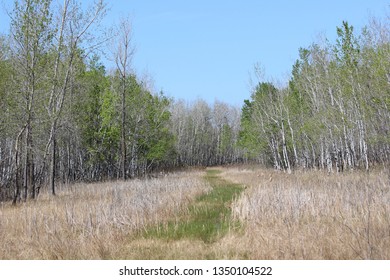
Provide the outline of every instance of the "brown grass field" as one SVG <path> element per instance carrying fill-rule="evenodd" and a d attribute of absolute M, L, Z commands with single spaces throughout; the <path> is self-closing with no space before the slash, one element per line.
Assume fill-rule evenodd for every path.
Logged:
<path fill-rule="evenodd" d="M 31 201 L 14 207 L 7 203 L 0 206 L 0 259 L 117 259 L 122 257 L 122 252 L 128 241 L 130 235 L 150 225 L 173 217 L 184 209 L 187 204 L 195 197 L 208 190 L 209 186 L 202 178 L 203 173 L 197 172 L 180 172 L 166 177 L 143 180 L 135 180 L 93 184 L 78 184 L 59 191 L 56 197 L 46 194 L 41 195 L 37 201 Z"/>
<path fill-rule="evenodd" d="M 236 169 L 224 170 L 222 176 L 229 180 L 245 184 L 247 188 L 244 193 L 233 206 L 234 217 L 244 222 L 244 235 L 240 238 L 250 257 L 256 259 L 390 259 L 390 179 L 388 171 L 374 171 L 369 174 L 357 171 L 340 174 L 329 174 L 320 171 L 298 172 L 289 175 L 282 172 L 260 169 Z"/>
<path fill-rule="evenodd" d="M 0 259 L 390 259 L 390 175 L 384 171 L 365 173 L 356 171 L 329 175 L 319 171 L 297 172 L 290 174 L 254 167 L 219 168 L 219 177 L 229 182 L 244 185 L 245 189 L 230 205 L 232 228 L 211 243 L 194 238 L 166 239 L 155 237 L 145 237 L 142 233 L 158 224 L 189 219 L 190 207 L 199 195 L 208 193 L 213 188 L 204 176 L 206 172 L 196 171 L 180 172 L 163 177 L 145 180 L 133 180 L 94 184 L 79 184 L 62 188 L 56 198 L 44 193 L 35 201 L 30 201 L 13 207 L 8 202 L 0 205 Z"/>

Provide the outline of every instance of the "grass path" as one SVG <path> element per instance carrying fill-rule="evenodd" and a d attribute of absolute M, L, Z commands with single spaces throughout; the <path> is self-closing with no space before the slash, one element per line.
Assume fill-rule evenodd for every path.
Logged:
<path fill-rule="evenodd" d="M 190 205 L 187 212 L 177 220 L 171 221 L 164 225 L 161 225 L 145 231 L 144 237 L 161 238 L 171 240 L 176 240 L 185 238 L 196 239 L 200 239 L 206 243 L 210 243 L 214 242 L 224 235 L 230 229 L 240 227 L 237 222 L 231 223 L 231 211 L 230 206 L 233 200 L 243 189 L 240 185 L 227 182 L 219 177 L 220 170 L 212 169 L 207 171 L 206 178 L 213 188 L 210 192 L 197 198 L 194 204 Z"/>
<path fill-rule="evenodd" d="M 234 199 L 242 192 L 243 186 L 229 182 L 220 177 L 221 170 L 213 169 L 208 169 L 205 178 L 212 187 L 211 191 L 198 197 L 185 211 L 166 223 L 146 229 L 139 234 L 133 241 L 131 245 L 134 255 L 128 258 L 175 259 L 190 259 L 225 258 L 227 255 L 219 256 L 214 245 L 220 241 L 229 231 L 236 231 L 241 227 L 238 221 L 232 221 L 231 216 L 231 205 Z M 232 257 L 237 257 L 232 251 Z"/>

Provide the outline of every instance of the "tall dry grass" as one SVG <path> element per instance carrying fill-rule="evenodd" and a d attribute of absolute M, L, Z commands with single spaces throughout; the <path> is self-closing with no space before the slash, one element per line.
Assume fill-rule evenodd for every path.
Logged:
<path fill-rule="evenodd" d="M 204 174 L 200 172 L 182 172 L 162 178 L 93 184 L 78 184 L 64 188 L 55 198 L 47 194 L 43 194 L 35 201 L 20 204 L 14 207 L 7 203 L 0 206 L 0 259 L 104 259 L 119 258 L 123 255 L 127 255 L 125 251 L 131 234 L 145 227 L 171 218 L 184 209 L 196 196 L 209 190 L 210 186 L 200 177 Z"/>
<path fill-rule="evenodd" d="M 291 175 L 270 170 L 253 169 L 249 170 L 235 168 L 225 170 L 222 176 L 236 183 L 246 184 L 247 188 L 242 196 L 236 201 L 232 207 L 235 217 L 244 223 L 245 227 L 243 237 L 232 236 L 224 241 L 234 246 L 239 250 L 247 252 L 249 258 L 258 259 L 390 259 L 390 180 L 386 171 L 378 171 L 367 173 L 357 171 L 349 173 L 329 175 L 320 171 L 300 172 Z"/>
<path fill-rule="evenodd" d="M 162 178 L 93 184 L 81 184 L 64 187 L 55 198 L 43 193 L 38 200 L 20 204 L 14 207 L 7 203 L 0 205 L 0 259 L 167 259 L 390 259 L 390 181 L 387 173 L 379 171 L 368 174 L 360 172 L 328 175 L 319 171 L 299 172 L 290 175 L 270 170 L 254 169 L 224 168 L 221 177 L 227 180 L 246 185 L 245 192 L 231 204 L 234 219 L 241 220 L 242 229 L 234 230 L 209 245 L 200 240 L 185 239 L 168 241 L 156 238 L 144 238 L 136 233 L 154 224 L 183 218 L 183 214 L 196 196 L 209 191 L 210 187 L 203 178 L 204 172 L 182 172 Z"/>

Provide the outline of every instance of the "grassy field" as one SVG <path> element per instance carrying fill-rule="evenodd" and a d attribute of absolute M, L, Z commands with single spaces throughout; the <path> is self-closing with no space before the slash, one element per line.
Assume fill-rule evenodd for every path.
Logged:
<path fill-rule="evenodd" d="M 116 182 L 93 184 L 80 184 L 65 188 L 59 191 L 57 196 L 53 197 L 47 194 L 43 194 L 35 201 L 30 201 L 13 207 L 8 203 L 2 204 L 0 208 L 0 259 L 110 259 L 121 258 L 130 237 L 150 226 L 172 218 L 185 210 L 187 205 L 200 195 L 207 192 L 212 188 L 202 177 L 204 172 L 180 172 L 166 177 L 144 180 L 132 180 L 124 182 Z"/>
<path fill-rule="evenodd" d="M 233 206 L 234 217 L 242 222 L 245 226 L 245 234 L 236 241 L 242 240 L 241 245 L 247 249 L 250 258 L 259 259 L 390 259 L 390 179 L 388 171 L 374 171 L 368 174 L 363 172 L 347 172 L 343 174 L 328 174 L 320 171 L 296 172 L 290 175 L 270 170 L 256 169 L 237 169 L 226 170 L 220 175 L 229 180 L 247 185 L 245 192 Z"/>
<path fill-rule="evenodd" d="M 192 239 L 199 239 L 206 243 L 212 243 L 217 240 L 233 227 L 238 227 L 231 218 L 231 210 L 230 206 L 234 198 L 241 192 L 242 188 L 237 184 L 231 184 L 222 180 L 218 176 L 219 170 L 209 170 L 206 177 L 207 181 L 211 184 L 212 188 L 209 192 L 202 195 L 196 198 L 195 202 L 188 206 L 187 211 L 183 211 L 178 218 L 152 227 L 144 231 L 143 237 L 164 239 L 169 240 Z"/>
<path fill-rule="evenodd" d="M 390 186 L 389 175 L 383 171 L 367 173 L 359 172 L 329 175 L 318 171 L 298 172 L 291 174 L 258 168 L 215 168 L 204 171 L 181 172 L 154 179 L 94 184 L 80 184 L 63 188 L 55 198 L 45 193 L 35 200 L 14 207 L 4 202 L 0 207 L 0 259 L 390 259 Z"/>
<path fill-rule="evenodd" d="M 229 182 L 220 177 L 221 170 L 214 169 L 210 169 L 206 171 L 205 180 L 210 184 L 211 190 L 197 197 L 192 203 L 188 204 L 187 208 L 174 218 L 147 228 L 138 235 L 133 237 L 133 240 L 128 245 L 121 258 L 154 259 L 243 259 L 249 258 L 241 250 L 237 251 L 229 246 L 225 246 L 224 241 L 225 236 L 232 234 L 239 234 L 241 227 L 240 222 L 232 217 L 231 205 L 239 196 L 243 189 L 242 185 Z"/>

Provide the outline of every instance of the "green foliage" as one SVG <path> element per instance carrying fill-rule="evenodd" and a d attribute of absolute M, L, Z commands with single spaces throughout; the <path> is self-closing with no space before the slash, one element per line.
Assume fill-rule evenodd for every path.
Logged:
<path fill-rule="evenodd" d="M 4 133 L 4 130 L 6 125 L 7 117 L 7 108 L 9 108 L 12 102 L 11 99 L 12 96 L 9 96 L 8 91 L 9 86 L 10 72 L 11 68 L 8 62 L 3 60 L 0 60 L 0 133 Z M 0 43 L 1 45 L 1 40 Z"/>
<path fill-rule="evenodd" d="M 42 58 L 42 57 L 51 46 L 55 31 L 52 26 L 51 0 L 27 0 L 19 1 L 15 0 L 14 7 L 11 18 L 11 28 L 13 29 L 12 33 L 16 41 L 19 42 L 20 51 L 24 53 L 25 58 L 28 62 L 28 65 L 32 65 Z M 30 68 L 30 72 L 36 69 Z"/>
<path fill-rule="evenodd" d="M 222 127 L 221 136 L 221 143 L 219 149 L 219 153 L 223 154 L 227 154 L 229 150 L 232 146 L 233 138 L 233 133 L 232 129 L 228 124 L 224 124 Z"/>
<path fill-rule="evenodd" d="M 244 100 L 244 104 L 242 108 L 241 121 L 240 127 L 241 127 L 239 134 L 238 142 L 238 146 L 245 150 L 246 156 L 250 158 L 256 157 L 259 152 L 260 152 L 259 148 L 258 143 L 260 136 L 254 122 L 252 118 L 253 116 L 253 102 L 248 100 Z"/>
<path fill-rule="evenodd" d="M 336 58 L 339 63 L 344 64 L 348 67 L 356 67 L 359 59 L 360 49 L 358 41 L 355 37 L 353 32 L 354 30 L 353 26 L 350 25 L 345 21 L 342 22 L 342 27 L 337 27 L 337 32 L 338 38 L 335 45 L 334 50 Z"/>
<path fill-rule="evenodd" d="M 389 134 L 389 82 L 390 56 L 388 37 L 380 37 L 389 30 L 382 30 L 380 34 L 374 34 L 377 30 L 364 29 L 363 37 L 355 36 L 353 27 L 344 21 L 337 29 L 337 39 L 334 45 L 325 45 L 313 44 L 308 48 L 299 48 L 299 58 L 293 65 L 291 78 L 286 88 L 278 89 L 270 83 L 260 82 L 255 88 L 250 101 L 246 100 L 242 109 L 239 143 L 240 147 L 247 151 L 246 155 L 251 158 L 263 158 L 265 162 L 272 162 L 275 167 L 283 166 L 288 169 L 290 165 L 300 164 L 324 167 L 326 158 L 328 164 L 341 164 L 340 159 L 351 168 L 364 161 L 367 169 L 369 144 L 386 145 Z M 374 41 L 379 37 L 385 41 Z M 380 120 L 377 116 L 384 116 Z"/>
<path fill-rule="evenodd" d="M 275 134 L 278 134 L 280 128 L 275 116 L 277 113 L 281 94 L 277 88 L 271 83 L 259 83 L 256 87 L 254 92 L 251 97 L 252 101 L 245 100 L 242 110 L 241 125 L 241 130 L 239 136 L 239 146 L 245 149 L 247 156 L 252 159 L 260 158 L 263 156 L 269 156 L 270 148 L 269 150 L 270 144 L 273 140 Z"/>
<path fill-rule="evenodd" d="M 162 92 L 160 95 L 153 96 L 149 95 L 149 101 L 147 105 L 147 130 L 144 131 L 145 135 L 144 139 L 147 139 L 148 144 L 144 145 L 146 158 L 148 161 L 153 162 L 157 164 L 165 161 L 169 161 L 170 158 L 174 152 L 174 137 L 170 132 L 167 126 L 171 115 L 168 109 L 170 103 L 169 99 L 164 96 Z"/>
<path fill-rule="evenodd" d="M 110 90 L 110 83 L 109 79 L 106 75 L 104 67 L 99 61 L 98 57 L 94 56 L 89 63 L 88 70 L 81 70 L 79 76 L 80 83 L 83 89 L 84 95 L 79 97 L 75 106 L 74 114 L 81 132 L 81 137 L 83 145 L 87 153 L 88 161 L 90 165 L 97 165 L 111 157 L 108 155 L 117 144 L 119 132 L 118 131 L 118 126 L 115 119 L 116 111 L 113 105 L 115 102 L 115 97 Z M 88 67 L 82 65 L 81 69 Z"/>

